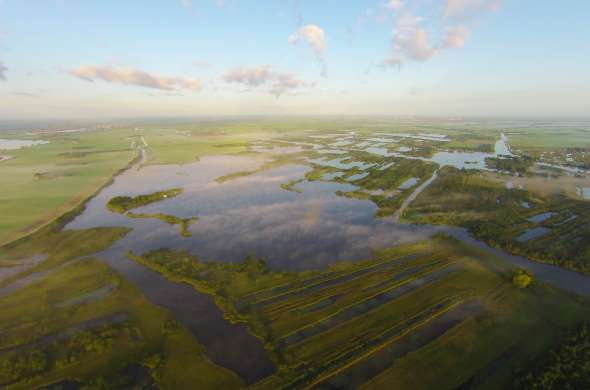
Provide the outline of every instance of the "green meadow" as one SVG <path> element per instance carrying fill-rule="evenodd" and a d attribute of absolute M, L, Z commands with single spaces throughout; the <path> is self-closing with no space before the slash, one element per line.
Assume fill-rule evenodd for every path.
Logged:
<path fill-rule="evenodd" d="M 443 234 L 410 244 L 376 249 L 362 260 L 337 262 L 323 268 L 289 271 L 270 267 L 264 258 L 244 253 L 241 262 L 205 261 L 196 253 L 172 247 L 124 253 L 130 261 L 212 300 L 227 323 L 244 325 L 248 335 L 260 342 L 277 370 L 250 385 L 235 372 L 214 363 L 203 343 L 169 311 L 149 301 L 136 286 L 97 255 L 131 234 L 131 227 L 105 227 L 81 230 L 63 230 L 65 224 L 84 211 L 85 202 L 129 165 L 191 164 L 208 155 L 253 155 L 262 161 L 257 169 L 232 172 L 216 179 L 217 185 L 291 165 L 307 167 L 300 177 L 277 180 L 276 186 L 292 196 L 306 196 L 302 183 L 320 182 L 345 185 L 355 190 L 336 191 L 334 195 L 374 203 L 374 218 L 392 217 L 421 184 L 438 175 L 413 201 L 401 216 L 402 223 L 462 226 L 493 247 L 588 274 L 589 267 L 588 202 L 569 193 L 505 186 L 508 179 L 522 184 L 548 179 L 534 167 L 544 153 L 553 152 L 556 161 L 572 153 L 576 164 L 584 164 L 588 133 L 578 130 L 566 143 L 549 130 L 540 131 L 538 138 L 530 127 L 513 127 L 509 133 L 511 149 L 523 152 L 523 158 L 486 160 L 497 173 L 438 166 L 428 159 L 439 151 L 490 152 L 504 128 L 502 124 L 481 125 L 439 121 L 332 119 L 209 121 L 73 133 L 42 134 L 34 137 L 51 143 L 2 153 L 13 157 L 0 165 L 0 389 L 54 389 L 74 387 L 84 389 L 229 389 L 249 387 L 253 389 L 541 389 L 586 388 L 588 371 L 590 302 L 552 286 L 490 254 Z M 132 197 L 122 194 L 112 199 L 105 211 L 126 215 L 133 224 L 154 218 L 176 228 L 182 240 L 189 240 L 209 215 L 134 212 L 135 208 L 173 199 L 184 191 L 181 187 Z M 361 146 L 377 134 L 447 134 L 451 142 L 402 137 L 381 148 L 388 153 L 370 153 Z M 549 229 L 546 235 L 528 240 L 520 239 L 529 229 Z M 337 151 L 334 142 L 354 132 L 350 144 Z M 556 182 L 566 181 L 565 175 L 553 172 Z M 300 148 L 285 154 L 280 148 Z M 411 150 L 394 155 L 402 146 Z M 526 275 L 525 283 L 514 275 Z"/>
<path fill-rule="evenodd" d="M 82 133 L 56 134 L 43 135 L 39 138 L 51 142 L 48 144 L 1 152 L 14 158 L 0 163 L 0 216 L 0 243 L 6 243 L 30 233 L 79 205 L 100 188 L 109 182 L 112 176 L 129 164 L 137 152 L 131 148 L 131 130 L 112 130 Z M 15 135 L 14 138 L 23 138 Z"/>

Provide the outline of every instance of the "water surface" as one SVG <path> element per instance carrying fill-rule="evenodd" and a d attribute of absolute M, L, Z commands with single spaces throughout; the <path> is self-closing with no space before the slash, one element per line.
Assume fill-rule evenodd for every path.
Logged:
<path fill-rule="evenodd" d="M 399 225 L 392 221 L 374 218 L 378 208 L 371 202 L 351 199 L 335 195 L 337 191 L 349 192 L 359 188 L 349 184 L 326 182 L 301 182 L 297 187 L 302 193 L 286 192 L 280 185 L 303 177 L 310 167 L 302 165 L 289 165 L 222 183 L 215 182 L 215 178 L 231 172 L 260 165 L 262 161 L 247 157 L 206 157 L 198 163 L 181 166 L 156 166 L 127 172 L 116 178 L 114 183 L 89 202 L 86 211 L 69 224 L 65 229 L 83 229 L 101 226 L 122 226 L 134 229 L 112 247 L 123 254 L 130 250 L 138 254 L 164 247 L 188 250 L 205 261 L 240 262 L 249 254 L 265 257 L 271 268 L 297 270 L 325 267 L 340 260 L 356 260 L 371 256 L 373 249 L 388 247 L 429 237 L 435 229 L 423 226 Z M 184 193 L 177 197 L 136 209 L 136 213 L 161 213 L 187 218 L 198 216 L 200 220 L 190 227 L 191 237 L 180 236 L 178 228 L 156 219 L 133 219 L 107 210 L 105 205 L 112 196 L 148 193 L 174 187 L 184 187 Z"/>
<path fill-rule="evenodd" d="M 0 150 L 15 150 L 23 148 L 28 147 L 39 145 L 48 144 L 48 141 L 36 140 L 24 140 L 4 139 L 0 139 Z"/>

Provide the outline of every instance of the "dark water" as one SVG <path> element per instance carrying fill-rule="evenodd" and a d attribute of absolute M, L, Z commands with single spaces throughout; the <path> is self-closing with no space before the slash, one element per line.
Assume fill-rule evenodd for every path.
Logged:
<path fill-rule="evenodd" d="M 127 258 L 116 251 L 111 250 L 98 254 L 100 258 L 105 259 L 110 266 L 122 274 L 133 283 L 140 287 L 145 296 L 153 303 L 169 310 L 177 320 L 189 330 L 205 348 L 209 359 L 214 363 L 232 370 L 242 377 L 247 384 L 251 384 L 275 372 L 276 368 L 274 364 L 270 359 L 261 341 L 249 333 L 244 324 L 232 324 L 223 317 L 223 312 L 219 309 L 210 295 L 198 293 L 191 285 L 170 282 L 164 276 L 141 265 Z"/>

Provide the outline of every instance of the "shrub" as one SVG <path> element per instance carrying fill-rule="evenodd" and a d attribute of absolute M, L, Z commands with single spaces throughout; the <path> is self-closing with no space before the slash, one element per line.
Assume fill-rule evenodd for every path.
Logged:
<path fill-rule="evenodd" d="M 533 278 L 532 274 L 528 271 L 523 269 L 517 269 L 513 271 L 512 280 L 513 285 L 518 288 L 522 289 L 526 288 L 533 282 Z"/>

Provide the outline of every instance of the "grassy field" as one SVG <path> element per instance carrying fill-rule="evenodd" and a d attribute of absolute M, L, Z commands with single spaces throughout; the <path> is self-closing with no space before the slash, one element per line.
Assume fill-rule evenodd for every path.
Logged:
<path fill-rule="evenodd" d="M 504 128 L 500 125 L 380 120 L 307 120 L 230 121 L 143 127 L 139 129 L 42 136 L 52 143 L 8 153 L 16 158 L 0 163 L 0 181 L 6 189 L 0 196 L 0 243 L 20 238 L 0 248 L 0 388 L 26 389 L 71 382 L 90 389 L 159 387 L 163 389 L 238 388 L 246 386 L 236 374 L 210 362 L 204 349 L 167 311 L 150 303 L 134 286 L 93 256 L 129 233 L 125 228 L 102 228 L 61 232 L 62 224 L 82 208 L 77 206 L 132 160 L 141 144 L 147 152 L 147 164 L 185 164 L 207 155 L 251 153 L 251 141 L 272 148 L 310 141 L 310 134 L 318 147 L 302 144 L 299 153 L 277 153 L 256 171 L 239 172 L 217 179 L 228 180 L 286 164 L 308 164 L 306 176 L 281 185 L 284 190 L 295 191 L 301 181 L 327 180 L 357 185 L 359 190 L 338 195 L 374 201 L 383 216 L 392 214 L 413 189 L 432 175 L 435 164 L 350 150 L 343 154 L 317 151 L 336 140 L 330 133 L 348 134 L 351 130 L 368 137 L 372 132 L 449 134 L 454 141 L 440 145 L 403 139 L 398 145 L 414 147 L 414 154 L 427 156 L 440 149 L 489 151 Z M 571 338 L 587 340 L 575 333 L 590 316 L 590 303 L 537 281 L 527 288 L 517 288 L 510 277 L 513 270 L 499 260 L 443 235 L 428 241 L 375 251 L 373 256 L 360 262 L 341 262 L 321 271 L 283 272 L 268 269 L 264 260 L 249 256 L 239 264 L 203 262 L 193 255 L 170 248 L 129 257 L 176 282 L 186 283 L 213 297 L 228 321 L 243 322 L 264 344 L 279 370 L 251 387 L 256 389 L 353 388 L 484 389 L 534 387 L 536 375 L 555 380 L 561 360 L 546 356 L 571 356 Z M 485 241 L 518 254 L 588 272 L 589 203 L 553 193 L 510 189 L 494 174 L 443 169 L 435 182 L 409 208 L 403 218 L 416 222 L 466 226 Z M 520 148 L 543 148 L 550 131 L 535 141 L 527 128 L 518 128 L 514 143 Z M 179 226 L 185 235 L 196 218 L 183 219 L 163 214 L 129 214 L 133 218 L 157 218 Z M 545 236 L 525 242 L 514 239 L 535 226 L 552 230 Z M 308 161 L 324 157 L 350 167 L 336 168 Z M 538 223 L 530 219 L 547 212 L 557 213 Z M 400 185 L 412 177 L 417 181 L 412 187 L 400 190 Z M 575 356 L 587 353 L 584 343 Z M 2 274 L 19 265 L 18 272 Z M 55 219 L 72 208 L 71 214 Z M 326 174 L 341 174 L 326 180 Z M 581 372 L 577 365 L 570 371 Z"/>
<path fill-rule="evenodd" d="M 533 361 L 547 350 L 559 335 L 583 321 L 590 313 L 590 305 L 540 283 L 535 283 L 527 289 L 520 289 L 512 285 L 509 269 L 500 262 L 450 239 L 440 237 L 435 240 L 376 252 L 374 258 L 358 263 L 341 263 L 327 270 L 302 273 L 274 272 L 266 269 L 264 262 L 251 258 L 242 264 L 203 263 L 187 253 L 170 250 L 156 251 L 133 259 L 175 280 L 192 284 L 196 289 L 213 295 L 230 320 L 246 322 L 253 333 L 264 340 L 280 368 L 278 373 L 253 386 L 262 389 L 321 387 L 326 388 L 353 388 L 364 385 L 368 388 L 451 388 L 476 383 L 484 388 L 502 388 L 510 385 L 518 373 L 530 367 Z"/>
<path fill-rule="evenodd" d="M 126 233 L 125 229 L 105 228 L 88 230 L 59 232 L 44 230 L 0 249 L 0 265 L 14 264 L 20 259 L 43 253 L 48 257 L 36 266 L 0 282 L 0 387 L 10 389 L 28 389 L 65 381 L 74 381 L 79 385 L 95 389 L 144 386 L 154 383 L 161 388 L 187 389 L 200 388 L 239 388 L 244 385 L 237 375 L 210 362 L 201 346 L 168 312 L 149 303 L 138 290 L 103 263 L 90 257 L 84 257 L 110 246 L 112 242 Z M 10 286 L 24 281 L 20 289 L 10 290 Z"/>
<path fill-rule="evenodd" d="M 8 242 L 25 235 L 46 224 L 79 204 L 95 192 L 103 185 L 109 181 L 113 174 L 126 166 L 137 153 L 131 149 L 130 130 L 114 130 L 82 133 L 43 135 L 44 140 L 50 141 L 50 144 L 3 152 L 14 158 L 0 163 L 0 216 L 0 244 Z"/>
<path fill-rule="evenodd" d="M 441 171 L 438 179 L 418 197 L 405 214 L 405 218 L 413 222 L 462 226 L 468 228 L 479 238 L 513 253 L 539 260 L 552 263 L 586 273 L 590 273 L 590 213 L 587 201 L 577 200 L 558 194 L 543 194 L 517 189 L 509 189 L 495 180 L 490 180 L 488 174 L 461 171 L 451 168 L 446 168 Z M 524 233 L 535 228 L 551 229 L 545 235 L 525 241 L 517 239 Z M 549 212 L 547 220 L 535 221 L 535 217 L 543 215 Z"/>

